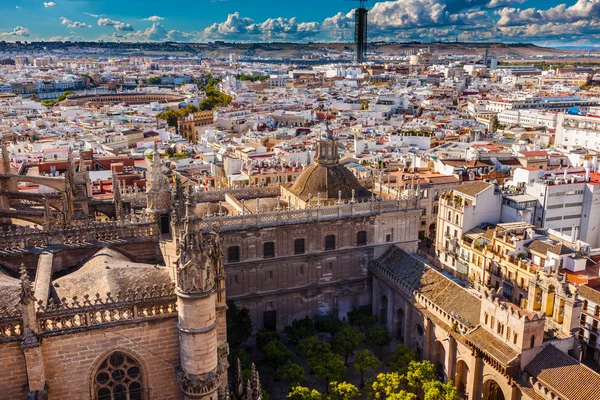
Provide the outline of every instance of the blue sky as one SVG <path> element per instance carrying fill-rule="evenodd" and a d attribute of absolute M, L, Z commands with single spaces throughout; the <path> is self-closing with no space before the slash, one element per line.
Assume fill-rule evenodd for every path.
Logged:
<path fill-rule="evenodd" d="M 0 40 L 42 40 L 203 41 L 221 40 L 234 41 L 350 41 L 352 37 L 352 9 L 359 3 L 345 0 L 180 0 L 171 2 L 163 0 L 0 0 Z M 491 41 L 532 42 L 542 44 L 595 44 L 600 42 L 600 0 L 400 0 L 368 2 L 370 39 L 403 41 L 410 40 L 444 40 Z"/>

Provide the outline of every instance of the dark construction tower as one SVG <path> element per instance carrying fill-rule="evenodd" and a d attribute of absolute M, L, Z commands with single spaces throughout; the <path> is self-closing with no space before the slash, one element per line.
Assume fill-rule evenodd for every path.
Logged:
<path fill-rule="evenodd" d="M 364 6 L 365 0 L 360 0 L 360 7 L 355 10 L 355 32 L 354 39 L 355 47 L 354 62 L 360 64 L 366 62 L 367 42 L 367 22 L 368 10 Z"/>

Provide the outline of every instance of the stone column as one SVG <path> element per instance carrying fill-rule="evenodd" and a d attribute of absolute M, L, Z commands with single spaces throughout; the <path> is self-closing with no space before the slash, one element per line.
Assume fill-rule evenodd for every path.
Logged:
<path fill-rule="evenodd" d="M 411 305 L 408 300 L 407 302 L 406 300 L 404 309 L 405 311 L 405 315 L 404 338 L 404 344 L 412 348 L 411 344 L 412 340 L 412 330 L 411 332 L 412 324 L 412 309 Z"/>
<path fill-rule="evenodd" d="M 40 341 L 38 336 L 39 332 L 36 314 L 35 299 L 32 286 L 26 270 L 22 263 L 20 271 L 21 277 L 21 300 L 20 300 L 22 312 L 24 337 L 20 345 L 20 347 L 24 355 L 28 381 L 28 399 L 37 400 L 43 400 L 47 399 L 47 382 L 46 380 Z"/>
<path fill-rule="evenodd" d="M 449 348 L 447 354 L 447 382 L 455 382 L 456 371 L 457 345 L 456 341 L 452 335 L 448 335 L 449 344 Z"/>
<path fill-rule="evenodd" d="M 433 362 L 433 351 L 432 347 L 434 347 L 431 345 L 433 334 L 433 322 L 428 318 L 426 318 L 424 322 L 425 332 L 425 359 Z"/>
<path fill-rule="evenodd" d="M 479 351 L 474 351 L 473 356 L 474 356 L 474 360 L 472 369 L 473 373 L 473 377 L 472 386 L 470 392 L 471 394 L 470 399 L 480 399 L 482 395 L 483 375 L 483 369 L 484 365 L 482 356 Z"/>

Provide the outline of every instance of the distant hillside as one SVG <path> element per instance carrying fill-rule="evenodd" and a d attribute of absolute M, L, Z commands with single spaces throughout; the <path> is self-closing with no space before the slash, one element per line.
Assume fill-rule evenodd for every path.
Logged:
<path fill-rule="evenodd" d="M 334 56 L 353 49 L 352 43 L 230 43 L 223 42 L 203 43 L 147 42 L 134 43 L 120 42 L 0 42 L 0 51 L 15 52 L 26 52 L 45 51 L 59 53 L 92 53 L 97 50 L 114 55 L 148 55 L 155 56 L 166 55 L 189 56 L 198 56 L 210 58 L 227 58 L 230 53 L 235 53 L 242 57 L 250 57 L 296 59 L 307 57 L 315 53 L 326 53 Z M 468 55 L 482 55 L 486 48 L 490 54 L 500 57 L 529 57 L 539 55 L 554 55 L 572 53 L 574 50 L 560 50 L 538 46 L 526 43 L 475 43 L 413 42 L 401 43 L 377 42 L 369 44 L 369 51 L 382 54 L 401 55 L 407 52 L 429 47 L 431 51 L 439 55 L 463 54 Z"/>

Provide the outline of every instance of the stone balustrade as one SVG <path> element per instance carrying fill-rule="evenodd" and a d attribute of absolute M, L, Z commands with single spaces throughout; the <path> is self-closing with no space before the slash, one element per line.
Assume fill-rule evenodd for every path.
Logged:
<path fill-rule="evenodd" d="M 14 250 L 43 247 L 55 245 L 69 245 L 100 242 L 104 243 L 117 240 L 156 237 L 158 233 L 158 227 L 150 213 L 139 215 L 129 214 L 116 221 L 103 222 L 86 220 L 77 220 L 70 222 L 68 227 L 61 229 L 44 230 L 27 227 L 16 227 L 0 228 L 0 250 Z"/>
<path fill-rule="evenodd" d="M 321 206 L 315 205 L 305 209 L 285 209 L 231 216 L 219 215 L 208 215 L 196 222 L 198 228 L 207 231 L 214 228 L 221 231 L 269 227 L 332 220 L 338 220 L 342 218 L 349 218 L 379 215 L 385 213 L 399 212 L 417 209 L 418 205 L 417 197 L 411 197 L 394 200 L 354 202 L 350 201 L 344 202 L 331 206 Z"/>

